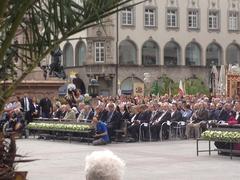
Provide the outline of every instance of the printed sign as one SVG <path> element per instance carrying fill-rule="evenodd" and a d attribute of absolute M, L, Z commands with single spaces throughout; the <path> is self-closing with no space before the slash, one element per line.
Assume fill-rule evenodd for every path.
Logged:
<path fill-rule="evenodd" d="M 134 93 L 133 91 L 134 96 L 144 96 L 144 84 L 142 83 L 137 82 L 139 83 L 134 83 Z"/>

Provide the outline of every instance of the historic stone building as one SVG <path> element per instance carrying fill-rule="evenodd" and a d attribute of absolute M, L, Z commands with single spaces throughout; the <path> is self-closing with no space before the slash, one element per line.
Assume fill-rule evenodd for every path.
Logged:
<path fill-rule="evenodd" d="M 164 74 L 176 81 L 183 80 L 195 75 L 203 80 L 207 85 L 209 81 L 210 70 L 212 65 L 218 65 L 239 64 L 240 60 L 240 13 L 240 0 L 152 0 L 133 7 L 127 7 L 117 14 L 104 20 L 105 24 L 88 29 L 84 35 L 76 35 L 68 41 L 62 44 L 63 56 L 63 63 L 68 73 L 72 71 L 78 72 L 87 87 L 90 78 L 94 77 L 97 78 L 100 84 L 100 93 L 104 95 L 112 95 L 116 94 L 118 89 L 128 93 L 132 91 L 134 82 L 140 82 L 144 83 L 144 73 L 147 72 L 151 74 L 152 81 L 157 80 Z M 134 0 L 132 3 L 138 2 L 138 0 Z"/>

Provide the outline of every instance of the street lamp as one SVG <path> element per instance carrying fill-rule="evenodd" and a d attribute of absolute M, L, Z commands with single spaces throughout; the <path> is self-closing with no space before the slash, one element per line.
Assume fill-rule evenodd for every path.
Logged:
<path fill-rule="evenodd" d="M 98 97 L 99 91 L 99 85 L 97 80 L 95 79 L 91 79 L 90 83 L 88 87 L 88 91 L 89 95 L 93 97 L 94 99 L 97 95 Z"/>

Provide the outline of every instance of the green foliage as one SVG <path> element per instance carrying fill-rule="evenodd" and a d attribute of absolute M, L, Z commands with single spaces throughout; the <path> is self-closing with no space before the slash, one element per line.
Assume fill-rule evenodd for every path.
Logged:
<path fill-rule="evenodd" d="M 169 94 L 169 91 L 173 92 L 174 90 L 175 84 L 174 86 L 174 81 L 170 78 L 165 75 L 163 75 L 160 79 L 154 82 L 153 83 L 151 91 L 152 94 L 157 95 L 159 92 L 159 95 Z"/>
<path fill-rule="evenodd" d="M 165 75 L 164 75 L 158 80 L 153 82 L 152 88 L 151 89 L 151 93 L 155 95 L 157 95 L 159 92 L 159 95 L 169 94 L 174 95 L 178 94 L 179 84 L 179 82 L 175 82 L 170 78 Z M 189 94 L 194 95 L 198 93 L 207 94 L 209 94 L 209 90 L 207 86 L 205 86 L 202 80 L 196 77 L 192 78 L 187 79 L 184 83 L 185 83 L 186 94 Z"/>
<path fill-rule="evenodd" d="M 157 81 L 154 81 L 152 86 L 151 89 L 151 94 L 158 95 L 158 94 L 160 91 L 160 87 Z"/>
<path fill-rule="evenodd" d="M 72 132 L 80 132 L 88 130 L 92 127 L 91 126 L 87 124 L 74 124 L 58 123 L 49 123 L 45 122 L 41 123 L 33 123 L 33 122 L 28 124 L 28 129 L 39 130 L 44 130 L 55 131 Z"/>
<path fill-rule="evenodd" d="M 238 142 L 239 144 L 240 140 L 240 132 L 226 131 L 217 131 L 210 130 L 203 132 L 201 135 L 202 138 L 209 140 L 214 140 L 216 141 L 221 140 L 229 142 Z"/>
<path fill-rule="evenodd" d="M 207 94 L 209 94 L 209 90 L 207 86 L 205 86 L 202 80 L 198 78 L 191 78 L 185 81 L 185 85 L 186 93 L 189 94 L 194 95 L 198 93 Z"/>

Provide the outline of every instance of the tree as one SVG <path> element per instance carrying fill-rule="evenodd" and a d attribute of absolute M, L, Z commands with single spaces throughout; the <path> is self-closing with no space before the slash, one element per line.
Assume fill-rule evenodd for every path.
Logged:
<path fill-rule="evenodd" d="M 193 78 L 188 78 L 185 82 L 186 93 L 188 94 L 195 95 L 199 93 L 205 94 L 209 94 L 209 88 L 205 85 L 203 81 L 197 77 L 191 77 Z"/>
<path fill-rule="evenodd" d="M 0 88 L 0 112 L 2 111 L 5 103 L 12 94 L 21 81 L 40 63 L 40 61 L 62 42 L 72 35 L 100 23 L 104 23 L 104 18 L 111 15 L 120 10 L 127 3 L 131 2 L 133 0 L 50 0 L 1 0 L 0 3 L 0 82 L 7 80 L 11 80 L 13 83 L 6 88 Z M 24 42 L 18 42 L 14 39 L 20 34 L 24 35 Z M 15 62 L 17 60 L 22 61 L 22 66 L 18 66 Z M 142 2 L 143 1 L 130 5 L 133 6 Z"/>
<path fill-rule="evenodd" d="M 155 81 L 152 86 L 152 93 L 156 95 L 158 94 L 161 95 L 173 93 L 175 85 L 174 87 L 174 81 L 165 74 L 164 74 L 158 79 L 160 80 Z"/>

